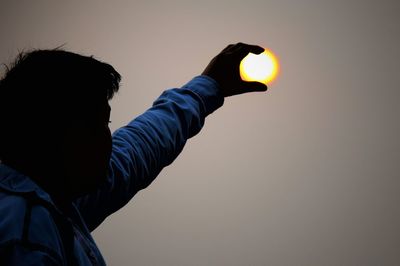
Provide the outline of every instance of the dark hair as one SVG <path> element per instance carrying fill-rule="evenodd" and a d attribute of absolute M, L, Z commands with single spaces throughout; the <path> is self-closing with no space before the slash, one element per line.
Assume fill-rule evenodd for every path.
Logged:
<path fill-rule="evenodd" d="M 76 115 L 81 115 L 95 106 L 110 100 L 118 90 L 121 76 L 111 65 L 101 62 L 93 58 L 62 50 L 57 49 L 53 50 L 37 50 L 20 53 L 14 63 L 8 68 L 0 84 L 0 160 L 4 161 L 10 156 L 17 156 L 17 152 L 23 152 L 26 145 L 39 138 L 43 138 L 47 134 L 52 135 L 51 129 L 62 129 L 62 121 Z"/>

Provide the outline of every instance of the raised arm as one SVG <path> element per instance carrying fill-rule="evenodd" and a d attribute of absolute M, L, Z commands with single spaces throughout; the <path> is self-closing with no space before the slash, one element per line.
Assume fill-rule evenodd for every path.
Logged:
<path fill-rule="evenodd" d="M 172 163 L 182 150 L 187 140 L 199 132 L 203 125 L 205 117 L 222 105 L 224 99 L 216 82 L 207 76 L 198 76 L 181 88 L 164 91 L 158 99 L 154 102 L 152 107 L 125 126 L 117 130 L 113 135 L 113 148 L 110 163 L 109 177 L 107 183 L 95 193 L 79 199 L 77 202 L 83 216 L 91 230 L 98 226 L 107 216 L 123 206 L 140 190 L 148 186 L 156 177 L 164 167 Z"/>
<path fill-rule="evenodd" d="M 205 117 L 223 105 L 224 97 L 254 91 L 263 91 L 267 89 L 265 85 L 257 82 L 244 82 L 240 80 L 238 67 L 241 59 L 250 52 L 260 53 L 263 49 L 259 47 L 240 43 L 229 46 L 213 59 L 204 71 L 202 75 L 195 78 L 181 88 L 167 90 L 156 100 L 151 108 L 124 127 L 116 131 L 113 135 L 113 149 L 110 164 L 109 176 L 107 183 L 94 193 L 81 198 L 76 202 L 90 230 L 94 230 L 106 217 L 125 205 L 138 191 L 148 186 L 156 177 L 164 167 L 172 163 L 182 150 L 187 140 L 199 132 L 203 125 Z"/>

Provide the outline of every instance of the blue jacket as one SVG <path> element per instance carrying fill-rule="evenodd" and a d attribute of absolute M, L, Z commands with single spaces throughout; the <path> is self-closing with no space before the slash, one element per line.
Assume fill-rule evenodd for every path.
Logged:
<path fill-rule="evenodd" d="M 182 150 L 187 140 L 199 132 L 203 125 L 205 117 L 221 106 L 224 100 L 216 82 L 211 78 L 204 76 L 198 76 L 179 89 L 166 90 L 153 104 L 151 108 L 125 126 L 113 133 L 113 147 L 107 183 L 95 192 L 84 196 L 73 202 L 71 212 L 67 217 L 55 205 L 49 195 L 30 179 L 4 164 L 0 164 L 0 265 L 106 265 L 90 233 L 101 224 L 106 217 L 122 207 L 140 190 L 148 186 L 156 177 L 164 167 L 172 163 Z"/>

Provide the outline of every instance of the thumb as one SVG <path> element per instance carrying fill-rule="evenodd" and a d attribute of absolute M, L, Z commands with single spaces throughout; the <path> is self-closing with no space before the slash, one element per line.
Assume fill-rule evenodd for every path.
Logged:
<path fill-rule="evenodd" d="M 266 84 L 258 82 L 243 82 L 242 85 L 243 88 L 248 91 L 258 91 L 263 92 L 267 91 L 268 88 Z"/>

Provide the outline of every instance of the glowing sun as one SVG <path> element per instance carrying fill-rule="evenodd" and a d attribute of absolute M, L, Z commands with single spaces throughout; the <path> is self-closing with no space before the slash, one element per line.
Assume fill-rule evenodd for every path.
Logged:
<path fill-rule="evenodd" d="M 242 60 L 239 67 L 242 80 L 247 81 L 257 81 L 265 84 L 269 84 L 273 82 L 278 75 L 279 71 L 279 65 L 277 57 L 269 50 L 265 49 L 264 52 L 257 55 L 252 53 L 250 53 L 245 57 Z"/>

